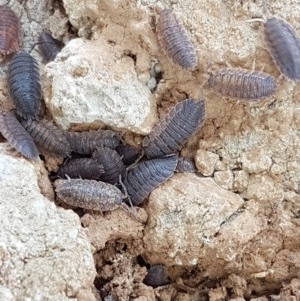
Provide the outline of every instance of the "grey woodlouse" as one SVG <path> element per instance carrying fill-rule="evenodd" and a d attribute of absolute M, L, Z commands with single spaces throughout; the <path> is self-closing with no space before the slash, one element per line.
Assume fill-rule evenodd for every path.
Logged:
<path fill-rule="evenodd" d="M 101 178 L 102 181 L 107 182 L 114 185 L 118 183 L 119 183 L 119 179 L 120 175 L 124 175 L 125 167 L 120 156 L 116 151 L 106 147 L 100 147 L 92 154 L 92 158 L 98 162 L 99 164 L 103 165 L 104 171 L 104 172 Z"/>
<path fill-rule="evenodd" d="M 148 272 L 143 281 L 146 285 L 151 286 L 155 288 L 156 287 L 163 286 L 169 284 L 168 276 L 167 275 L 164 266 L 160 265 L 156 265 L 149 268 Z"/>
<path fill-rule="evenodd" d="M 116 147 L 116 150 L 121 157 L 122 157 L 122 161 L 123 161 L 125 165 L 130 165 L 134 163 L 141 155 L 142 153 L 142 149 L 129 145 L 123 145 L 121 144 Z"/>
<path fill-rule="evenodd" d="M 276 82 L 275 78 L 270 75 L 266 73 L 241 69 L 228 68 L 224 68 L 217 71 L 213 74 L 210 75 L 208 82 L 208 86 L 218 93 L 224 96 L 237 99 L 252 100 L 256 100 L 267 97 L 275 93 L 276 89 Z"/>
<path fill-rule="evenodd" d="M 54 185 L 57 196 L 64 202 L 68 204 L 73 206 L 78 207 L 89 210 L 100 211 L 106 211 L 113 210 L 117 208 L 121 205 L 123 198 L 122 192 L 116 187 L 108 183 L 100 182 L 93 180 L 73 179 L 63 180 L 59 179 L 54 182 Z"/>
<path fill-rule="evenodd" d="M 197 170 L 194 161 L 191 159 L 179 156 L 178 159 L 178 163 L 175 171 L 178 172 L 182 173 L 185 172 L 192 173 L 196 173 Z"/>
<path fill-rule="evenodd" d="M 50 33 L 48 32 L 42 32 L 42 33 L 39 38 L 39 42 L 38 42 L 40 50 L 45 61 L 47 63 L 54 60 L 59 52 L 61 51 L 62 47 L 63 46 L 61 42 L 52 37 Z"/>
<path fill-rule="evenodd" d="M 291 80 L 300 80 L 300 41 L 295 30 L 292 27 L 292 26 L 285 21 L 277 18 L 270 18 L 266 20 L 264 26 L 264 30 L 266 42 L 270 53 L 275 63 L 278 67 L 281 73 Z"/>
<path fill-rule="evenodd" d="M 48 152 L 56 154 L 65 156 L 70 154 L 71 150 L 70 145 L 63 131 L 56 127 L 52 122 L 45 120 L 22 120 L 21 122 L 24 127 L 28 132 L 39 147 L 40 147 Z"/>
<path fill-rule="evenodd" d="M 143 143 L 144 150 L 147 158 L 153 158 L 160 157 L 174 153 L 178 151 L 192 134 L 196 132 L 200 128 L 204 121 L 205 117 L 205 106 L 204 101 L 199 100 L 187 99 L 180 102 L 174 107 L 171 110 L 165 119 L 155 126 L 153 130 L 144 138 Z"/>
<path fill-rule="evenodd" d="M 175 63 L 180 66 L 184 69 L 192 70 L 196 68 L 197 64 L 197 58 L 196 51 L 191 41 L 185 28 L 180 24 L 175 15 L 172 11 L 172 9 L 163 9 L 160 13 L 156 27 L 157 34 L 159 42 L 161 46 L 166 52 L 169 58 Z"/>
<path fill-rule="evenodd" d="M 178 160 L 176 155 L 172 155 L 164 158 L 154 159 L 145 161 L 141 163 L 136 167 L 131 170 L 128 174 L 124 182 L 129 197 L 133 205 L 137 206 L 157 187 L 173 176 L 175 170 L 177 165 Z"/>
<path fill-rule="evenodd" d="M 109 130 L 96 130 L 98 131 L 93 130 L 88 132 L 87 131 L 79 132 L 67 132 L 66 134 L 68 139 L 71 146 L 71 150 L 76 153 L 84 155 L 90 155 L 99 147 L 108 147 L 114 150 L 120 142 L 120 136 L 113 131 Z"/>
<path fill-rule="evenodd" d="M 22 38 L 21 40 L 22 35 L 20 22 L 17 16 L 14 11 L 12 11 L 9 7 L 4 5 L 0 5 L 0 17 L 1 15 L 0 22 L 0 55 L 7 55 L 11 53 L 19 51 L 21 44 Z"/>
<path fill-rule="evenodd" d="M 35 144 L 32 138 L 17 119 L 13 113 L 7 112 L 9 113 L 4 113 L 0 115 L 0 131 L 7 140 L 12 147 L 13 147 L 24 156 L 30 159 L 37 159 L 39 154 Z"/>
<path fill-rule="evenodd" d="M 18 115 L 25 119 L 35 119 L 39 112 L 41 101 L 41 89 L 39 67 L 37 61 L 29 54 L 25 52 L 21 51 L 13 56 L 10 62 L 8 70 L 8 87 L 11 98 L 16 108 Z"/>
<path fill-rule="evenodd" d="M 104 171 L 103 165 L 100 164 L 95 160 L 88 158 L 76 158 L 78 159 L 73 159 L 68 162 L 60 167 L 56 174 L 57 177 L 64 178 L 76 178 L 87 179 L 100 180 L 101 176 L 103 175 Z"/>

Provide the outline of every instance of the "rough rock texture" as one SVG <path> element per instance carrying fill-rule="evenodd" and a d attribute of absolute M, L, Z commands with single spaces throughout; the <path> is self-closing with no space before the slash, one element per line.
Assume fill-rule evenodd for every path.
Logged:
<path fill-rule="evenodd" d="M 156 263 L 161 263 L 167 265 L 196 265 L 199 260 L 206 258 L 206 252 L 212 252 L 212 249 L 219 249 L 221 245 L 215 245 L 214 240 L 214 236 L 219 232 L 230 217 L 238 212 L 239 208 L 243 205 L 243 200 L 240 196 L 222 189 L 218 187 L 212 179 L 206 179 L 198 177 L 193 174 L 178 174 L 150 194 L 147 210 L 149 217 L 145 230 L 144 240 L 145 248 L 145 255 L 152 264 Z M 230 238 L 226 234 L 221 238 L 224 244 L 230 245 Z"/>
<path fill-rule="evenodd" d="M 131 212 L 127 212 L 120 208 L 120 209 L 105 213 L 105 216 L 95 213 L 92 214 L 94 215 L 86 214 L 81 218 L 82 225 L 89 230 L 87 233 L 92 244 L 96 250 L 100 250 L 104 248 L 106 243 L 109 241 L 120 239 L 120 238 L 129 240 L 132 239 L 141 239 L 143 236 L 143 228 L 144 230 L 143 222 L 145 223 L 147 219 L 147 215 L 143 208 L 138 208 L 137 212 L 134 207 Z"/>
<path fill-rule="evenodd" d="M 56 62 L 47 65 L 46 72 L 49 82 L 46 84 L 51 87 L 50 94 L 45 93 L 45 100 L 48 107 L 52 113 L 56 122 L 64 128 L 68 128 L 73 123 L 86 123 L 101 122 L 112 127 L 122 128 L 139 133 L 148 133 L 153 126 L 156 120 L 155 106 L 154 99 L 148 87 L 139 81 L 134 70 L 134 61 L 129 56 L 125 56 L 115 51 L 113 46 L 100 37 L 95 41 L 85 41 L 81 39 L 77 39 L 70 41 L 60 54 Z"/>
<path fill-rule="evenodd" d="M 44 197 L 40 191 L 36 171 L 40 162 L 35 166 L 30 162 L 22 158 L 7 145 L 2 143 L 0 147 L 0 173 L 1 177 L 0 186 L 1 196 L 0 209 L 1 215 L 0 248 L 1 260 L 0 277 L 1 281 L 0 295 L 6 300 L 48 300 L 69 300 L 77 294 L 82 289 L 90 289 L 95 275 L 95 271 L 90 244 L 85 233 L 80 224 L 79 219 L 72 211 L 56 207 L 54 203 Z"/>

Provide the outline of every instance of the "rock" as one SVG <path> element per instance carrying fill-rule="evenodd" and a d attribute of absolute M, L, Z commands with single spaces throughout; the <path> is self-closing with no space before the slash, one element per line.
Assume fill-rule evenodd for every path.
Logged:
<path fill-rule="evenodd" d="M 125 56 L 106 41 L 99 36 L 97 40 L 91 41 L 85 41 L 81 39 L 75 39 L 69 42 L 59 55 L 55 62 L 50 63 L 46 67 L 46 87 L 44 93 L 46 104 L 57 124 L 66 129 L 72 124 L 97 123 L 103 123 L 111 127 L 122 129 L 126 129 L 137 133 L 148 134 L 157 120 L 155 101 L 148 87 L 139 82 L 134 66 L 134 62 L 129 56 Z"/>
<path fill-rule="evenodd" d="M 145 250 L 145 255 L 153 264 L 158 263 L 169 265 L 196 265 L 200 257 L 204 255 L 208 250 L 209 246 L 213 244 L 215 234 L 220 230 L 221 224 L 237 211 L 244 201 L 237 195 L 222 189 L 216 185 L 212 179 L 200 178 L 193 174 L 176 174 L 168 181 L 156 189 L 150 194 L 149 203 L 146 209 L 149 217 L 145 230 L 144 238 Z"/>
<path fill-rule="evenodd" d="M 201 149 L 198 149 L 195 158 L 195 163 L 198 170 L 202 175 L 206 176 L 210 176 L 213 174 L 215 167 L 216 164 L 219 159 L 219 156 L 216 154 L 211 152 L 205 151 Z"/>
<path fill-rule="evenodd" d="M 249 182 L 249 177 L 248 172 L 247 174 L 244 170 L 240 170 L 238 171 L 234 171 L 234 180 L 233 187 L 234 191 L 240 192 L 244 191 L 247 187 Z"/>
<path fill-rule="evenodd" d="M 92 244 L 96 250 L 100 250 L 104 248 L 106 243 L 111 240 L 122 239 L 141 239 L 143 235 L 143 231 L 144 227 L 141 221 L 146 221 L 147 217 L 146 212 L 141 208 L 137 209 L 136 213 L 133 212 L 137 208 L 132 209 L 132 215 L 126 212 L 120 208 L 116 210 L 106 213 L 105 216 L 95 213 L 93 215 L 85 214 L 81 219 L 83 226 L 88 229 L 88 235 Z M 133 214 L 136 214 L 136 219 L 134 218 Z"/>
<path fill-rule="evenodd" d="M 252 198 L 262 201 L 270 201 L 276 203 L 282 201 L 284 197 L 284 192 L 282 186 L 276 183 L 270 176 L 266 175 L 258 175 L 254 176 L 251 176 L 246 191 L 243 192 L 243 197 L 247 199 L 254 199 Z"/>
<path fill-rule="evenodd" d="M 222 188 L 227 190 L 231 190 L 233 186 L 233 175 L 232 171 L 228 170 L 224 171 L 218 171 L 214 173 L 214 179 L 217 184 Z"/>
<path fill-rule="evenodd" d="M 259 148 L 255 148 L 248 151 L 242 154 L 243 169 L 247 172 L 250 173 L 258 173 L 269 170 L 272 164 L 272 160 L 266 153 L 264 149 Z"/>
<path fill-rule="evenodd" d="M 0 213 L 2 217 L 0 223 L 0 249 L 1 259 L 0 278 L 2 283 L 7 288 L 0 290 L 8 298 L 5 300 L 21 300 L 29 299 L 34 301 L 43 300 L 68 300 L 83 288 L 88 289 L 92 286 L 95 275 L 95 269 L 90 244 L 77 216 L 73 211 L 56 207 L 54 203 L 45 198 L 40 191 L 36 172 L 37 168 L 29 161 L 21 157 L 15 152 L 10 150 L 9 145 L 1 143 L 0 148 L 0 186 L 1 194 Z M 37 165 L 43 164 L 38 161 Z M 38 181 L 42 183 L 46 181 Z"/>

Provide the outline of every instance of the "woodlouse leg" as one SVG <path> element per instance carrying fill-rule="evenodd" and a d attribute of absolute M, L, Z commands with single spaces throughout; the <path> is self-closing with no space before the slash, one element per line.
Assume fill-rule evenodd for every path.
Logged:
<path fill-rule="evenodd" d="M 128 173 L 131 169 L 135 168 L 141 159 L 143 158 L 144 154 L 144 149 L 142 149 L 142 153 L 141 154 L 135 161 L 135 162 L 128 166 L 125 171 L 125 178 L 126 178 Z"/>
<path fill-rule="evenodd" d="M 141 223 L 143 223 L 143 219 L 142 221 L 137 215 L 137 213 L 134 207 L 129 207 L 126 203 L 122 203 L 122 204 L 118 206 L 132 218 L 136 220 Z"/>

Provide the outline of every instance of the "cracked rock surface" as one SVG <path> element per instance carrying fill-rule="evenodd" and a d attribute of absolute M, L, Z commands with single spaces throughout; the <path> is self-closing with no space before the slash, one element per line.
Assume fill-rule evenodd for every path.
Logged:
<path fill-rule="evenodd" d="M 37 171 L 41 162 L 37 162 L 36 166 L 17 155 L 7 145 L 1 143 L 0 172 L 1 178 L 0 182 L 1 198 L 0 207 L 1 217 L 0 246 L 1 262 L 0 275 L 1 283 L 0 294 L 7 296 L 8 300 L 68 300 L 75 297 L 82 289 L 91 288 L 95 275 L 95 271 L 90 242 L 80 224 L 78 216 L 70 210 L 59 208 L 52 202 L 41 194 L 38 184 Z"/>

